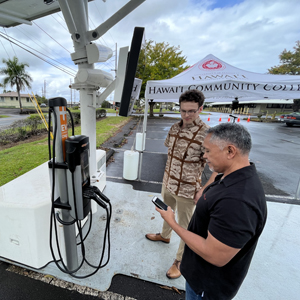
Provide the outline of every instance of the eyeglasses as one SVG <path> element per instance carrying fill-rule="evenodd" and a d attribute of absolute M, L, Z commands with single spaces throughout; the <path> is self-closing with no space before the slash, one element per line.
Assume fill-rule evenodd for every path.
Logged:
<path fill-rule="evenodd" d="M 186 114 L 191 115 L 195 114 L 199 109 L 199 108 L 196 110 L 190 110 L 188 111 L 180 109 L 180 111 L 184 116 Z"/>

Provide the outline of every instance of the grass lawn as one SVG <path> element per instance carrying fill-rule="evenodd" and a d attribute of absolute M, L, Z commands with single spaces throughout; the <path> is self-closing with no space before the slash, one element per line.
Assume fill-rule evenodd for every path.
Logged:
<path fill-rule="evenodd" d="M 40 140 L 32 142 L 25 142 L 16 146 L 6 149 L 0 151 L 0 159 L 1 163 L 0 176 L 0 186 L 1 186 L 40 165 L 49 160 L 48 147 L 48 138 L 44 138 Z M 121 127 L 130 121 L 131 117 L 107 117 L 96 122 L 96 142 L 97 148 L 116 133 L 119 129 Z M 81 135 L 81 127 L 75 127 L 75 135 Z M 71 135 L 71 131 L 69 128 L 69 135 Z"/>
<path fill-rule="evenodd" d="M 8 118 L 10 116 L 4 115 L 0 115 L 0 118 Z"/>

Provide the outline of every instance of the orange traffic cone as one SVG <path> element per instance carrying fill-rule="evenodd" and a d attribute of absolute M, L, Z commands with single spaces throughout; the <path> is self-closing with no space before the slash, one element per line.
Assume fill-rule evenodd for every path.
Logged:
<path fill-rule="evenodd" d="M 210 116 L 209 114 L 207 122 L 208 121 L 210 121 Z"/>
<path fill-rule="evenodd" d="M 219 122 L 223 121 L 222 120 L 222 117 L 220 115 Z"/>
<path fill-rule="evenodd" d="M 228 122 L 232 121 L 231 120 L 230 116 L 229 118 L 228 116 Z"/>
<path fill-rule="evenodd" d="M 240 114 L 237 120 L 237 122 L 240 122 Z"/>
<path fill-rule="evenodd" d="M 247 121 L 248 122 L 250 122 L 250 116 L 249 114 Z"/>

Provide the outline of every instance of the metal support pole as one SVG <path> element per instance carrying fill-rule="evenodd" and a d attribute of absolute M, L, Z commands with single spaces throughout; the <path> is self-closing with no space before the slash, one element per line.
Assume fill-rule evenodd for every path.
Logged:
<path fill-rule="evenodd" d="M 300 178 L 299 181 L 295 196 L 296 201 L 297 200 L 300 200 Z"/>
<path fill-rule="evenodd" d="M 96 173 L 96 109 L 93 105 L 93 90 L 85 89 L 80 89 L 81 109 L 81 134 L 84 135 L 89 136 L 90 148 L 90 155 L 89 160 L 90 174 L 92 175 Z"/>
<path fill-rule="evenodd" d="M 93 101 L 96 92 L 101 87 L 107 87 L 109 80 L 101 81 L 94 69 L 94 64 L 88 62 L 86 46 L 92 41 L 99 38 L 113 26 L 146 0 L 132 0 L 110 18 L 95 29 L 89 32 L 88 11 L 88 0 L 58 0 L 67 25 L 72 38 L 75 52 L 71 54 L 72 61 L 78 65 L 78 72 L 75 78 L 74 85 L 71 87 L 80 91 L 81 123 L 81 134 L 89 136 L 90 146 L 90 155 L 89 160 L 90 174 L 91 178 L 96 172 L 96 109 L 95 105 L 96 101 Z M 66 245 L 75 243 L 76 249 L 76 240 L 74 241 L 74 234 L 66 231 L 65 234 Z M 75 252 L 69 250 L 67 256 L 75 257 Z M 71 226 L 63 226 L 68 228 Z M 99 71 L 99 76 L 101 75 Z"/>
<path fill-rule="evenodd" d="M 143 127 L 142 144 L 142 149 L 146 148 L 145 147 L 145 137 L 147 124 L 148 106 L 148 99 L 145 99 L 145 107 L 144 114 Z M 142 163 L 143 155 L 143 151 L 140 152 L 139 163 L 139 169 L 138 180 L 141 180 Z"/>
<path fill-rule="evenodd" d="M 67 132 L 65 125 L 61 123 L 66 121 L 67 118 L 65 106 L 55 106 L 54 111 L 57 117 L 57 122 L 54 123 L 54 130 L 56 126 L 57 131 L 55 147 L 55 161 L 58 163 L 64 163 L 64 144 L 63 140 L 66 138 Z M 68 270 L 72 271 L 78 268 L 78 258 L 76 240 L 75 224 L 67 226 L 63 226 L 65 246 L 65 250 Z M 55 169 L 56 183 L 58 185 L 58 189 L 60 198 L 60 202 L 65 204 L 69 203 L 68 197 L 66 171 L 66 169 Z M 70 212 L 68 210 L 62 209 L 62 220 L 65 222 L 70 222 L 74 219 L 70 216 Z M 62 128 L 64 128 L 66 132 L 62 133 Z M 49 104 L 51 107 L 51 98 Z"/>

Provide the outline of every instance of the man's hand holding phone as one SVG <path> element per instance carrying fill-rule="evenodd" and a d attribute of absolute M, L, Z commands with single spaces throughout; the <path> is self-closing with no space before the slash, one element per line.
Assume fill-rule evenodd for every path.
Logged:
<path fill-rule="evenodd" d="M 168 207 L 163 201 L 158 198 L 159 197 L 154 196 L 152 200 L 152 201 L 155 205 L 157 207 L 162 210 L 165 210 L 166 211 Z"/>
<path fill-rule="evenodd" d="M 175 215 L 173 210 L 162 201 L 159 198 L 155 197 L 152 200 L 152 201 L 156 206 L 156 211 L 158 211 L 160 213 L 162 218 L 171 226 L 172 223 L 176 222 L 175 219 Z"/>

